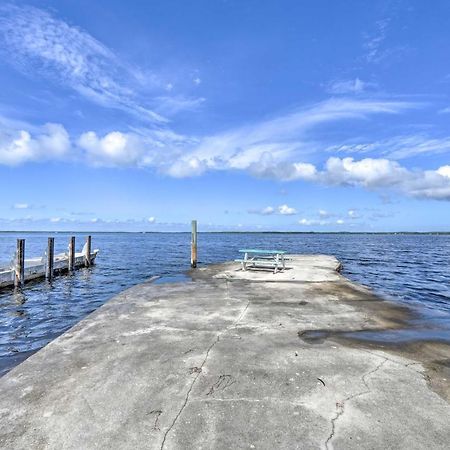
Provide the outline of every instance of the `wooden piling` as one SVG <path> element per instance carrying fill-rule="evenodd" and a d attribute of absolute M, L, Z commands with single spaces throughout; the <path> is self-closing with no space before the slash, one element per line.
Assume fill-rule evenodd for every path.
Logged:
<path fill-rule="evenodd" d="M 14 287 L 22 287 L 24 283 L 25 279 L 24 273 L 25 265 L 25 239 L 17 239 L 17 246 L 15 266 L 15 270 Z"/>
<path fill-rule="evenodd" d="M 71 236 L 69 242 L 69 253 L 68 268 L 69 272 L 73 272 L 75 267 L 75 249 L 76 251 L 75 242 L 75 236 Z"/>
<path fill-rule="evenodd" d="M 46 270 L 46 274 L 45 272 L 46 279 L 50 281 L 53 277 L 54 269 L 54 238 L 49 236 L 48 240 L 47 251 Z"/>
<path fill-rule="evenodd" d="M 197 221 L 192 219 L 191 245 L 191 265 L 192 269 L 197 267 Z"/>
<path fill-rule="evenodd" d="M 85 257 L 85 267 L 89 267 L 91 264 L 91 237 L 90 235 L 86 237 L 86 238 Z"/>

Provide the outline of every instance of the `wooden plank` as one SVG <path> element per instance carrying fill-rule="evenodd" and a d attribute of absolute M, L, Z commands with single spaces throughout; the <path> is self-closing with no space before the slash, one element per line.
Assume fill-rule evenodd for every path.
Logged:
<path fill-rule="evenodd" d="M 76 246 L 75 241 L 75 236 L 71 236 L 69 242 L 69 253 L 68 268 L 69 272 L 73 272 L 75 267 L 75 250 Z"/>
<path fill-rule="evenodd" d="M 15 268 L 14 287 L 23 287 L 25 279 L 24 273 L 25 263 L 25 239 L 17 239 L 17 244 L 16 257 Z"/>
<path fill-rule="evenodd" d="M 48 238 L 47 252 L 46 267 L 46 271 L 45 275 L 46 279 L 50 281 L 53 277 L 54 267 L 54 240 L 53 236 Z"/>
<path fill-rule="evenodd" d="M 196 269 L 197 265 L 197 222 L 196 220 L 192 220 L 191 227 L 192 228 L 191 233 L 191 267 Z"/>

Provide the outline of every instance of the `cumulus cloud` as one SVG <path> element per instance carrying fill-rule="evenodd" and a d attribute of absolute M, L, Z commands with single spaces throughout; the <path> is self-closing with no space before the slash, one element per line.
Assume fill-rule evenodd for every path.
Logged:
<path fill-rule="evenodd" d="M 149 217 L 147 220 L 148 223 L 153 224 L 156 222 L 156 218 L 152 216 L 153 217 Z"/>
<path fill-rule="evenodd" d="M 284 215 L 293 215 L 297 214 L 297 212 L 295 208 L 290 207 L 286 204 L 284 204 L 280 206 L 279 205 L 278 210 L 279 214 Z"/>
<path fill-rule="evenodd" d="M 172 162 L 180 157 L 185 147 L 191 145 L 194 141 L 187 137 L 175 133 L 169 130 L 138 130 L 131 132 L 125 132 L 113 131 L 102 136 L 92 131 L 81 134 L 76 143 L 78 150 L 82 150 L 82 156 L 88 163 L 96 166 L 119 167 L 152 167 L 164 171 L 173 170 Z M 183 174 L 174 174 L 173 176 L 183 176 Z"/>
<path fill-rule="evenodd" d="M 13 205 L 13 209 L 29 209 L 30 207 L 31 206 L 27 203 L 16 203 Z"/>
<path fill-rule="evenodd" d="M 277 207 L 268 206 L 264 208 L 260 209 L 250 209 L 248 212 L 252 214 L 267 215 L 279 214 L 280 215 L 293 215 L 297 214 L 297 212 L 295 208 L 291 207 L 286 204 L 284 204 Z"/>
<path fill-rule="evenodd" d="M 344 158 L 332 157 L 327 160 L 325 167 L 325 171 L 321 174 L 327 184 L 342 185 L 360 185 L 366 187 L 378 187 L 393 186 L 401 182 L 403 177 L 407 174 L 407 170 L 401 166 L 396 162 L 385 159 L 377 159 L 367 158 L 357 161 L 350 157 Z"/>
<path fill-rule="evenodd" d="M 441 200 L 450 200 L 450 178 L 448 174 L 448 166 L 443 166 L 435 170 L 411 170 L 401 166 L 398 162 L 382 159 L 366 158 L 357 162 L 352 158 L 342 158 L 332 157 L 326 162 L 324 170 L 319 173 L 317 181 L 326 184 L 344 186 L 359 186 L 371 189 L 380 189 L 389 188 L 410 196 L 421 198 L 427 198 Z"/>
<path fill-rule="evenodd" d="M 28 130 L 13 129 L 4 127 L 0 128 L 0 164 L 13 166 L 32 161 L 42 161 L 62 158 L 68 156 L 71 144 L 69 135 L 62 125 L 49 123 L 45 125 L 34 136 Z"/>
<path fill-rule="evenodd" d="M 161 173 L 174 177 L 186 177 L 200 175 L 206 171 L 231 170 L 244 171 L 255 176 L 285 181 L 297 180 L 335 186 L 353 186 L 371 189 L 392 190 L 415 197 L 450 200 L 450 180 L 448 166 L 439 167 L 434 170 L 411 169 L 387 157 L 369 157 L 358 159 L 353 156 L 341 158 L 333 155 L 318 165 L 307 160 L 325 153 L 319 143 L 308 140 L 307 134 L 315 125 L 350 118 L 364 118 L 375 113 L 396 114 L 415 105 L 408 103 L 342 99 L 338 100 L 333 99 L 282 116 L 211 136 L 197 137 L 180 135 L 167 128 L 133 129 L 126 131 L 114 131 L 101 135 L 92 130 L 72 139 L 62 125 L 50 124 L 38 127 L 0 119 L 0 164 L 16 165 L 33 161 L 58 160 L 78 160 L 94 166 L 151 168 Z M 279 214 L 293 214 L 285 204 L 286 208 L 273 210 Z"/>

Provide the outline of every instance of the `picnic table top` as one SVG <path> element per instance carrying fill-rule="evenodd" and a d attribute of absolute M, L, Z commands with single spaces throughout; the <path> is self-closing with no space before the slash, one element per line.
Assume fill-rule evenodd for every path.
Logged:
<path fill-rule="evenodd" d="M 239 252 L 242 253 L 264 254 L 279 254 L 281 255 L 286 253 L 285 251 L 277 250 L 271 250 L 253 249 L 240 249 Z"/>

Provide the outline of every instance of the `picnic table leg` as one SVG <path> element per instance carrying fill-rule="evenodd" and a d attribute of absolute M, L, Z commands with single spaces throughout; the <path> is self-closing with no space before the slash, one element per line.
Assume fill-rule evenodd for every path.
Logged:
<path fill-rule="evenodd" d="M 281 256 L 282 265 L 282 269 L 284 272 L 285 268 L 285 261 L 283 253 Z"/>
<path fill-rule="evenodd" d="M 276 274 L 278 270 L 279 260 L 279 255 L 277 254 L 275 259 L 275 263 L 274 274 Z"/>
<path fill-rule="evenodd" d="M 246 252 L 244 256 L 244 261 L 242 263 L 242 268 L 245 272 L 247 268 L 246 264 L 247 266 L 248 253 Z"/>

